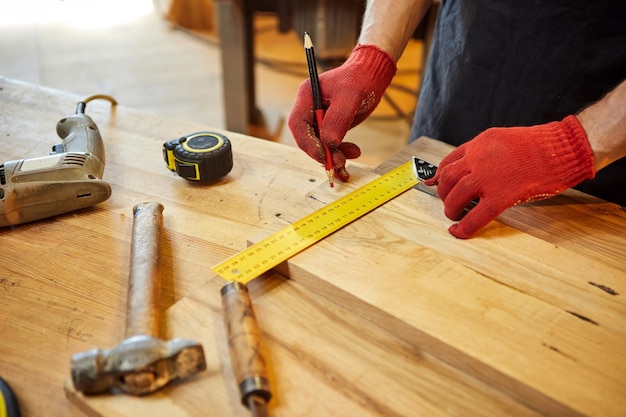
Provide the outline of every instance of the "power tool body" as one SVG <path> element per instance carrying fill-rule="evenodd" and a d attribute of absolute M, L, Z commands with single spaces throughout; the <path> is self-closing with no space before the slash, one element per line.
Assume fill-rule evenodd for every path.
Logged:
<path fill-rule="evenodd" d="M 111 194 L 111 186 L 102 179 L 105 162 L 105 151 L 99 130 L 91 118 L 85 114 L 86 100 L 78 103 L 76 113 L 60 120 L 56 127 L 58 136 L 62 139 L 62 143 L 53 146 L 51 154 L 47 156 L 10 161 L 0 165 L 0 227 L 22 224 L 92 206 L 108 199 Z M 115 104 L 115 100 L 104 96 Z"/>

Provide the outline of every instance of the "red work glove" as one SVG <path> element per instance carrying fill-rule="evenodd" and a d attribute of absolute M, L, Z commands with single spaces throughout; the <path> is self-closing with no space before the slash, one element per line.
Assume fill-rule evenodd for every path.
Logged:
<path fill-rule="evenodd" d="M 449 228 L 450 233 L 458 238 L 469 238 L 508 208 L 515 205 L 551 197 L 595 175 L 593 154 L 583 128 L 575 116 L 569 116 L 561 121 L 529 127 L 491 128 L 454 150 L 442 160 L 435 177 L 425 182 L 426 186 L 438 184 L 438 193 L 444 203 L 444 214 L 451 220 L 461 220 Z M 465 215 L 464 207 L 477 198 L 479 203 Z"/>
<path fill-rule="evenodd" d="M 346 160 L 360 157 L 360 149 L 356 144 L 342 141 L 348 130 L 365 120 L 373 111 L 380 101 L 385 90 L 389 85 L 396 71 L 396 64 L 389 54 L 373 45 L 358 45 L 344 64 L 339 67 L 322 73 L 319 77 L 323 104 L 326 110 L 320 133 L 322 139 L 332 151 L 336 178 L 346 182 L 350 177 L 345 168 Z M 306 80 L 299 87 L 295 102 L 289 115 L 288 124 L 294 138 L 299 147 L 312 158 L 321 163 L 325 160 L 324 150 L 314 130 L 314 118 L 313 101 L 310 80 Z"/>

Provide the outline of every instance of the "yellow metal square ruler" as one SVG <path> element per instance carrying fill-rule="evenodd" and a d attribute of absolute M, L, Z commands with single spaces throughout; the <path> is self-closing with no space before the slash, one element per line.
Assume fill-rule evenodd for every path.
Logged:
<path fill-rule="evenodd" d="M 418 161 L 422 161 L 415 158 L 402 165 L 297 221 L 212 267 L 213 271 L 227 281 L 237 281 L 245 284 L 334 232 L 416 185 L 420 179 L 427 179 L 421 173 Z"/>

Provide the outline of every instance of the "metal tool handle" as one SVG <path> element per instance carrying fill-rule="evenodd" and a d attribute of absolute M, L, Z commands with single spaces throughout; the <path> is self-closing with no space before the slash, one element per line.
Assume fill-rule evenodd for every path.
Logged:
<path fill-rule="evenodd" d="M 259 397 L 266 402 L 271 398 L 271 394 L 267 374 L 266 362 L 262 355 L 260 330 L 252 306 L 251 300 L 246 286 L 240 282 L 232 281 L 221 288 L 222 305 L 232 365 L 239 387 L 243 404 L 250 408 L 250 400 Z"/>
<path fill-rule="evenodd" d="M 126 333 L 126 338 L 138 335 L 145 335 L 158 337 L 159 329 L 160 270 L 161 235 L 163 226 L 162 212 L 164 208 L 160 203 L 149 202 L 136 205 L 133 209 L 133 224 L 127 308 Z"/>

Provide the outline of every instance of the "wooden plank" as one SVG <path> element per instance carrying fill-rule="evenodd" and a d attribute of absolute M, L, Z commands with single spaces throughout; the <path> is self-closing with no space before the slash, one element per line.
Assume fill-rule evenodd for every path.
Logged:
<path fill-rule="evenodd" d="M 552 203 L 525 207 L 520 211 L 512 210 L 507 214 L 529 229 L 539 228 L 548 217 L 556 224 L 579 222 L 587 226 L 581 230 L 553 227 L 550 239 L 544 240 L 497 222 L 491 223 L 479 237 L 465 241 L 454 238 L 445 231 L 450 222 L 443 216 L 440 200 L 415 190 L 411 190 L 294 257 L 279 270 L 286 275 L 337 302 L 349 303 L 362 315 L 418 343 L 427 352 L 547 414 L 566 415 L 620 415 L 626 403 L 626 369 L 623 365 L 626 353 L 624 322 L 626 318 L 625 287 L 626 257 L 612 245 L 625 241 L 626 217 L 622 211 L 599 201 L 582 206 L 577 193 L 556 198 Z M 322 186 L 312 193 L 308 204 L 281 218 L 289 222 L 335 198 Z M 549 208 L 536 223 L 529 213 L 535 206 L 537 211 Z M 589 236 L 592 226 L 586 222 L 590 215 L 601 227 Z M 364 173 L 353 175 L 355 182 L 363 183 L 372 178 Z M 595 245 L 599 233 L 606 244 Z M 598 216 L 597 205 L 603 206 L 602 216 Z"/>
<path fill-rule="evenodd" d="M 494 222 L 481 237 L 466 241 L 456 240 L 445 231 L 450 222 L 441 214 L 441 201 L 413 189 L 291 259 L 279 269 L 292 279 L 287 281 L 273 274 L 251 283 L 255 306 L 271 355 L 272 380 L 278 397 L 271 404 L 271 415 L 414 415 L 417 411 L 430 415 L 603 415 L 620 415 L 625 404 L 624 321 L 626 310 L 622 297 L 625 271 L 622 255 L 607 251 L 604 262 L 585 256 L 590 252 L 577 247 L 566 248 Z M 220 317 L 217 280 L 192 293 L 168 310 L 168 326 L 174 334 L 200 333 L 212 359 L 208 374 L 157 400 L 84 399 L 79 396 L 74 399 L 105 415 L 120 416 L 130 408 L 137 414 L 167 409 L 174 416 L 183 410 L 193 416 L 210 406 L 222 416 L 242 413 L 229 364 Z M 278 216 L 282 220 L 252 238 L 253 242 L 336 197 L 336 191 L 321 185 L 296 207 Z M 624 216 L 618 212 L 610 216 L 605 226 L 612 239 L 623 239 Z M 353 183 L 342 186 L 342 193 L 374 178 L 366 170 L 353 168 Z M 588 282 L 589 271 L 603 278 L 602 282 L 619 294 L 615 296 Z M 195 324 L 199 319 L 213 323 L 212 329 Z M 557 213 L 569 215 L 569 206 L 563 203 Z M 216 392 L 221 401 L 205 393 Z"/>

